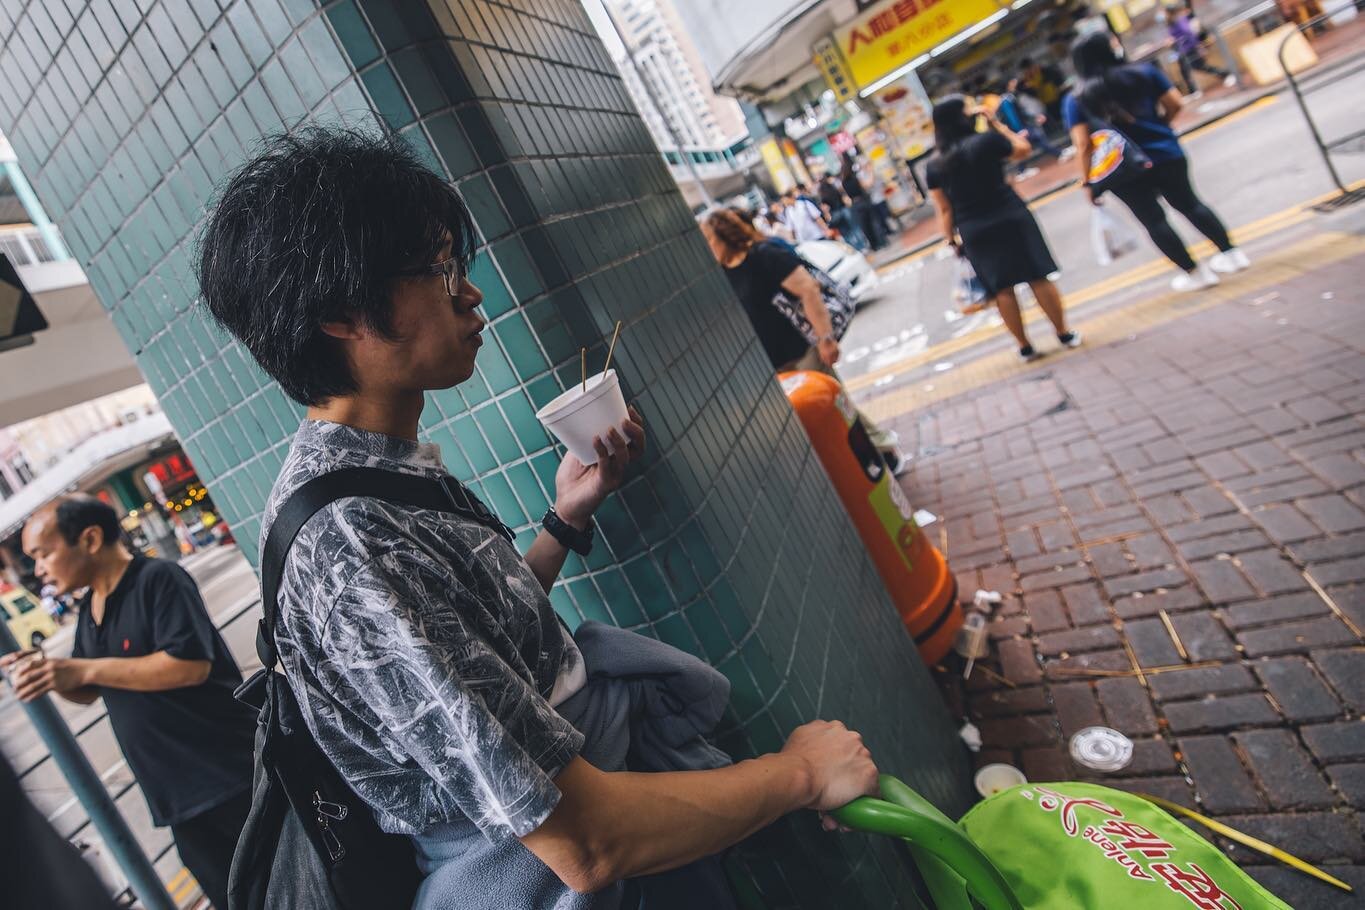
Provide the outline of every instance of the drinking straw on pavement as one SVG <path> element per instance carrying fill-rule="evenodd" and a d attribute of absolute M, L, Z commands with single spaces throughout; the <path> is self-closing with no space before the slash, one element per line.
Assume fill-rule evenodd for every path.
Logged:
<path fill-rule="evenodd" d="M 1349 892 L 1353 892 L 1353 888 L 1348 884 L 1279 848 L 1170 801 L 1144 793 L 1136 794 L 1169 812 L 1189 818 L 1217 833 L 1234 841 L 1278 860 L 1298 870 Z"/>
<path fill-rule="evenodd" d="M 586 348 L 580 348 L 580 358 L 582 377 L 582 389 L 583 393 L 586 393 Z"/>
<path fill-rule="evenodd" d="M 622 322 L 618 320 L 615 325 L 614 332 L 610 343 L 605 365 L 603 371 L 604 373 L 608 371 L 614 350 L 615 345 L 618 339 L 622 326 Z"/>

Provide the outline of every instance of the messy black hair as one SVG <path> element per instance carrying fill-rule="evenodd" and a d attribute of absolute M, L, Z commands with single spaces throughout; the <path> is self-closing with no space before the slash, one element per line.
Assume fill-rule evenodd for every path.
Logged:
<path fill-rule="evenodd" d="M 432 264 L 448 239 L 465 274 L 478 241 L 468 208 L 451 185 L 424 165 L 402 139 L 391 133 L 308 126 L 294 133 L 266 137 L 262 151 L 235 172 L 221 191 L 199 243 L 196 270 L 203 303 L 218 323 L 237 338 L 292 399 L 309 406 L 356 391 L 355 379 L 334 340 L 322 331 L 322 324 L 349 318 L 391 338 L 391 293 L 397 274 Z"/>
<path fill-rule="evenodd" d="M 114 508 L 94 496 L 86 494 L 69 494 L 58 499 L 54 510 L 56 527 L 68 546 L 76 544 L 81 533 L 89 527 L 98 527 L 103 535 L 103 547 L 111 546 L 121 539 L 122 531 L 118 515 Z"/>

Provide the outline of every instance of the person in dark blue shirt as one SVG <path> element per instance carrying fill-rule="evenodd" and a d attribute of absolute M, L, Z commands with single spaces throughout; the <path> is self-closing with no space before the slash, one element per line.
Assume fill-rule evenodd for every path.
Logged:
<path fill-rule="evenodd" d="M 1218 283 L 1218 273 L 1240 272 L 1251 264 L 1245 254 L 1234 246 L 1222 221 L 1196 194 L 1190 181 L 1188 160 L 1171 123 L 1182 106 L 1180 94 L 1156 66 L 1124 64 L 1122 47 L 1109 33 L 1097 32 L 1080 37 L 1072 47 L 1073 62 L 1082 84 L 1063 100 L 1063 118 L 1078 152 L 1083 183 L 1089 184 L 1092 131 L 1101 128 L 1115 128 L 1145 152 L 1153 165 L 1111 190 L 1125 204 L 1146 230 L 1159 250 L 1183 272 L 1171 282 L 1174 290 L 1199 290 Z M 1159 200 L 1164 199 L 1217 246 L 1219 252 L 1205 265 L 1198 265 L 1168 220 Z M 1100 196 L 1091 188 L 1092 203 L 1101 204 Z"/>

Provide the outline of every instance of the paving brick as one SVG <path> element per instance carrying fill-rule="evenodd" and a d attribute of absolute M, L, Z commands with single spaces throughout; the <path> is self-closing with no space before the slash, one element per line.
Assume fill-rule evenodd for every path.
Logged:
<path fill-rule="evenodd" d="M 1223 666 L 1195 668 L 1153 675 L 1148 677 L 1148 683 L 1154 695 L 1160 700 L 1167 701 L 1198 696 L 1243 692 L 1259 689 L 1259 684 L 1246 667 L 1240 664 L 1227 664 Z"/>
<path fill-rule="evenodd" d="M 1306 476 L 1300 479 L 1243 492 L 1237 493 L 1239 500 L 1248 508 L 1255 508 L 1266 504 L 1290 502 L 1301 498 L 1329 492 L 1329 488 L 1319 478 Z"/>
<path fill-rule="evenodd" d="M 1326 764 L 1335 762 L 1365 760 L 1365 719 L 1358 718 L 1353 720 L 1307 726 L 1301 728 L 1300 733 L 1311 752 L 1319 761 Z"/>
<path fill-rule="evenodd" d="M 1288 720 L 1298 723 L 1326 720 L 1340 715 L 1343 709 L 1332 693 L 1317 676 L 1304 658 L 1293 656 L 1253 662 L 1252 666 Z"/>
<path fill-rule="evenodd" d="M 1365 866 L 1354 866 L 1332 864 L 1331 875 L 1354 886 L 1355 893 L 1347 893 L 1283 865 L 1260 865 L 1246 867 L 1244 871 L 1295 910 L 1359 910 L 1359 895 L 1365 892 Z"/>
<path fill-rule="evenodd" d="M 1249 520 L 1239 513 L 1235 513 L 1172 526 L 1166 526 L 1166 534 L 1176 543 L 1252 528 Z"/>
<path fill-rule="evenodd" d="M 1130 670 L 1130 665 L 1126 652 L 1119 650 L 1094 652 L 1072 655 L 1066 658 L 1048 660 L 1045 666 L 1045 671 L 1050 679 L 1065 681 L 1075 680 L 1075 676 L 1069 675 L 1067 671 L 1100 669 L 1107 670 Z"/>
<path fill-rule="evenodd" d="M 1055 588 L 1092 578 L 1091 571 L 1088 566 L 1081 565 L 1064 568 L 1058 568 L 1051 571 L 1026 576 L 1020 580 L 1020 589 L 1025 592 L 1050 588 Z"/>
<path fill-rule="evenodd" d="M 1220 491 L 1211 486 L 1205 485 L 1182 491 L 1180 495 L 1191 505 L 1196 513 L 1202 518 L 1206 518 L 1237 511 L 1237 507 Z"/>
<path fill-rule="evenodd" d="M 1113 627 L 1108 625 L 1095 625 L 1080 629 L 1072 629 L 1039 636 L 1037 648 L 1039 654 L 1050 657 L 1066 653 L 1080 653 L 1117 647 L 1120 645 L 1119 635 Z"/>
<path fill-rule="evenodd" d="M 1042 677 L 1031 643 L 1022 639 L 1013 639 L 999 642 L 997 647 L 1004 677 L 1015 684 L 1025 684 L 1039 681 Z"/>
<path fill-rule="evenodd" d="M 1257 694 L 1211 695 L 1196 701 L 1165 703 L 1163 710 L 1171 730 L 1177 734 L 1236 729 L 1243 726 L 1273 723 L 1281 719 L 1264 695 Z"/>
<path fill-rule="evenodd" d="M 1233 453 L 1229 451 L 1217 451 L 1194 458 L 1196 465 L 1208 475 L 1217 480 L 1224 480 L 1250 473 L 1251 469 Z"/>
<path fill-rule="evenodd" d="M 1163 568 L 1105 580 L 1104 585 L 1106 593 L 1110 598 L 1116 598 L 1135 593 L 1152 591 L 1162 588 L 1173 588 L 1187 583 L 1188 579 L 1184 572 L 1178 569 L 1167 569 Z"/>
<path fill-rule="evenodd" d="M 1019 575 L 1025 576 L 1061 568 L 1084 565 L 1084 554 L 1080 549 L 1055 553 L 1044 553 L 1033 556 L 1015 560 L 1015 567 Z"/>
<path fill-rule="evenodd" d="M 1301 573 L 1289 560 L 1276 550 L 1259 550 L 1240 554 L 1235 560 L 1242 571 L 1262 593 L 1269 595 L 1283 594 L 1307 589 L 1308 586 Z"/>
<path fill-rule="evenodd" d="M 1164 609 L 1169 613 L 1205 606 L 1206 602 L 1201 593 L 1191 585 L 1168 590 L 1148 593 L 1141 592 L 1114 601 L 1115 612 L 1123 619 L 1157 615 L 1160 610 Z"/>
<path fill-rule="evenodd" d="M 1308 465 L 1313 472 L 1324 479 L 1327 483 L 1339 489 L 1344 489 L 1365 482 L 1365 464 L 1346 453 L 1332 453 L 1311 460 Z"/>
<path fill-rule="evenodd" d="M 1210 612 L 1190 612 L 1171 617 L 1171 621 L 1191 661 L 1196 662 L 1233 658 L 1238 654 L 1231 638 L 1223 627 Z"/>
<path fill-rule="evenodd" d="M 1330 613 L 1329 608 L 1315 592 L 1308 592 L 1291 594 L 1260 600 L 1227 605 L 1221 610 L 1226 625 L 1236 630 Z"/>
<path fill-rule="evenodd" d="M 1017 637 L 1023 635 L 1027 635 L 1030 629 L 1028 619 L 1023 616 L 1002 617 L 994 618 L 987 626 L 987 632 L 991 640 L 997 640 Z"/>
<path fill-rule="evenodd" d="M 1134 568 L 1127 555 L 1123 545 L 1119 542 L 1111 542 L 1106 544 L 1092 545 L 1086 548 L 1088 558 L 1098 574 L 1103 578 L 1128 574 L 1132 572 Z"/>
<path fill-rule="evenodd" d="M 1023 599 L 1023 606 L 1028 615 L 1033 628 L 1036 632 L 1043 633 L 1070 628 L 1070 622 L 1059 593 L 1055 590 L 1047 589 L 1027 593 Z"/>
<path fill-rule="evenodd" d="M 1234 450 L 1234 454 L 1253 468 L 1259 471 L 1274 467 L 1292 463 L 1292 457 L 1282 449 L 1267 440 L 1256 443 L 1242 446 Z"/>
<path fill-rule="evenodd" d="M 1237 639 L 1244 648 L 1247 656 L 1254 657 L 1285 653 L 1302 652 L 1321 647 L 1352 644 L 1356 640 L 1348 629 L 1334 616 L 1320 618 L 1238 632 Z"/>
<path fill-rule="evenodd" d="M 1081 729 L 1090 726 L 1100 725 L 1104 723 L 1095 694 L 1090 683 L 1086 681 L 1052 684 L 1050 691 L 1063 737 L 1069 737 Z"/>
<path fill-rule="evenodd" d="M 1036 537 L 1031 529 L 1024 529 L 1009 532 L 1006 536 L 1006 545 L 1012 559 L 1018 559 L 1038 554 L 1041 550 Z"/>
<path fill-rule="evenodd" d="M 1257 594 L 1231 559 L 1212 559 L 1190 564 L 1190 569 L 1198 585 L 1212 603 L 1219 604 L 1254 598 Z"/>
<path fill-rule="evenodd" d="M 1140 515 L 1117 518 L 1109 518 L 1100 512 L 1098 517 L 1104 517 L 1103 521 L 1083 522 L 1079 516 L 1074 521 L 1081 540 L 1085 542 L 1098 541 L 1123 535 L 1149 532 L 1153 529 L 1150 520 Z"/>
<path fill-rule="evenodd" d="M 1194 520 L 1198 517 L 1184 500 L 1176 493 L 1168 493 L 1143 499 L 1143 507 L 1151 518 L 1161 526 L 1181 524 Z"/>
<path fill-rule="evenodd" d="M 1133 558 L 1132 563 L 1136 569 L 1149 569 L 1173 566 L 1175 558 L 1169 547 L 1157 533 L 1139 535 L 1125 540 L 1124 547 Z"/>
<path fill-rule="evenodd" d="M 1365 532 L 1351 532 L 1344 534 L 1305 541 L 1294 544 L 1288 548 L 1294 556 L 1305 563 L 1313 563 L 1365 556 Z"/>
<path fill-rule="evenodd" d="M 1058 741 L 1058 734 L 1055 722 L 1051 715 L 1043 714 L 981 719 L 977 725 L 982 735 L 984 745 L 996 748 L 1014 749 L 1048 744 Z"/>
<path fill-rule="evenodd" d="M 1365 648 L 1358 648 L 1343 650 L 1312 651 L 1311 657 L 1318 669 L 1349 707 L 1357 713 L 1365 713 Z"/>
<path fill-rule="evenodd" d="M 1328 767 L 1327 773 L 1333 784 L 1341 794 L 1348 804 L 1358 809 L 1365 809 L 1365 763 L 1351 763 Z"/>
<path fill-rule="evenodd" d="M 1129 792 L 1153 795 L 1196 811 L 1198 806 L 1188 785 L 1184 778 L 1179 776 L 1155 776 L 1125 778 L 1119 777 L 1105 778 L 1106 785 Z"/>
<path fill-rule="evenodd" d="M 1188 560 L 1199 560 L 1226 554 L 1235 554 L 1268 546 L 1271 542 L 1262 531 L 1249 528 L 1181 542 L 1177 546 L 1181 555 Z"/>
<path fill-rule="evenodd" d="M 1337 802 L 1331 789 L 1315 767 L 1308 753 L 1302 749 L 1293 733 L 1285 729 L 1241 731 L 1232 735 L 1271 805 L 1278 809 L 1300 809 L 1329 808 Z"/>
<path fill-rule="evenodd" d="M 1110 617 L 1107 602 L 1101 595 L 1099 587 L 1094 584 L 1085 584 L 1064 587 L 1061 592 L 1073 624 L 1077 626 L 1086 626 L 1099 623 L 1109 623 Z"/>
<path fill-rule="evenodd" d="M 1043 523 L 1037 526 L 1035 530 L 1043 549 L 1049 552 L 1062 551 L 1073 547 L 1078 543 L 1069 523 L 1065 520 L 1057 520 Z"/>
<path fill-rule="evenodd" d="M 1074 780 L 1075 774 L 1068 752 L 1060 746 L 1024 749 L 1021 756 L 1022 770 L 1029 781 L 1038 782 L 1054 782 Z"/>
<path fill-rule="evenodd" d="M 1109 678 L 1099 680 L 1096 684 L 1096 691 L 1108 721 L 1108 725 L 1130 737 L 1157 733 L 1159 728 L 1147 690 L 1134 678 Z"/>
<path fill-rule="evenodd" d="M 1123 632 L 1133 650 L 1140 666 L 1152 667 L 1178 664 L 1182 662 L 1177 650 L 1163 623 L 1157 618 L 1131 620 L 1124 623 Z"/>
<path fill-rule="evenodd" d="M 1365 528 L 1365 511 L 1354 504 L 1341 494 L 1332 494 L 1324 496 L 1301 499 L 1295 504 L 1315 523 L 1328 532 L 1337 533 Z"/>
<path fill-rule="evenodd" d="M 1178 743 L 1184 761 L 1194 782 L 1195 790 L 1203 806 L 1212 814 L 1223 814 L 1261 810 L 1266 805 L 1227 737 L 1222 735 L 1183 737 Z"/>
<path fill-rule="evenodd" d="M 1356 583 L 1365 582 L 1365 558 L 1359 556 L 1328 563 L 1319 563 L 1308 566 L 1308 572 L 1319 585 L 1328 586 L 1350 583 Z"/>
<path fill-rule="evenodd" d="M 1250 517 L 1277 543 L 1289 543 L 1321 536 L 1324 532 L 1291 504 L 1275 504 L 1253 511 Z"/>
<path fill-rule="evenodd" d="M 1156 776 L 1174 773 L 1179 769 L 1171 747 L 1167 742 L 1159 738 L 1134 738 L 1133 742 L 1134 748 L 1132 760 L 1128 766 L 1115 772 L 1095 772 L 1088 769 L 1077 769 L 1078 773 L 1085 776 L 1103 779 L 1113 775 L 1128 777 L 1145 776 Z"/>
<path fill-rule="evenodd" d="M 1299 858 L 1314 862 L 1332 859 L 1344 859 L 1357 862 L 1365 860 L 1365 843 L 1356 819 L 1351 814 L 1328 812 L 1303 812 L 1294 814 L 1240 815 L 1226 817 L 1220 820 L 1242 832 L 1275 845 L 1288 847 Z"/>
<path fill-rule="evenodd" d="M 1016 689 L 1004 688 L 972 696 L 968 702 L 973 717 L 999 717 L 1012 715 L 1044 712 L 1050 710 L 1050 704 L 1045 689 L 1039 685 Z"/>

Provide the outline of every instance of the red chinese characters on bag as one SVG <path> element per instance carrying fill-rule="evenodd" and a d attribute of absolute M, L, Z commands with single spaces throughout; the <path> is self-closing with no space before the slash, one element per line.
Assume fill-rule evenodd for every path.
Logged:
<path fill-rule="evenodd" d="M 1111 820 L 1102 825 L 1100 830 L 1114 840 L 1122 850 L 1134 850 L 1149 858 L 1166 858 L 1174 849 L 1173 845 L 1164 840 L 1144 826 L 1129 821 Z"/>
<path fill-rule="evenodd" d="M 1195 863 L 1189 863 L 1184 871 L 1177 864 L 1169 862 L 1153 863 L 1150 870 L 1161 877 L 1172 890 L 1182 895 L 1199 910 L 1242 910 L 1240 903 L 1224 892 L 1211 876 Z"/>

